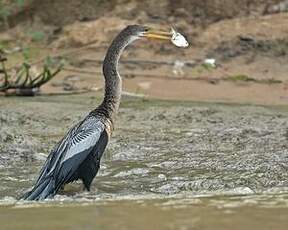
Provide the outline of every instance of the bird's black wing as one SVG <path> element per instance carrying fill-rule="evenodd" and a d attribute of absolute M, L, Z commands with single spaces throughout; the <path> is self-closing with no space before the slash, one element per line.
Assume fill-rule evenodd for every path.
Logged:
<path fill-rule="evenodd" d="M 34 187 L 30 193 L 38 189 L 38 187 L 47 187 L 48 183 L 50 187 L 49 190 L 55 190 L 52 192 L 56 193 L 62 185 L 70 181 L 73 176 L 80 166 L 90 154 L 99 154 L 99 156 L 94 156 L 100 159 L 107 144 L 107 140 L 102 140 L 106 133 L 104 124 L 101 120 L 97 118 L 89 115 L 86 119 L 75 126 L 71 129 L 69 131 L 66 135 L 55 147 L 51 152 L 48 157 L 42 169 L 41 170 L 40 175 Z M 49 193 L 44 190 L 45 195 L 40 195 L 40 199 L 47 194 Z M 97 149 L 98 145 L 101 151 Z M 101 142 L 105 142 L 104 144 Z M 45 186 L 41 185 L 45 184 Z"/>
<path fill-rule="evenodd" d="M 65 153 L 70 145 L 70 143 L 73 138 L 76 134 L 78 129 L 82 122 L 79 122 L 79 123 L 70 129 L 67 134 L 63 137 L 61 141 L 57 143 L 48 156 L 41 170 L 38 178 L 36 182 L 36 186 L 43 178 L 52 173 L 53 169 L 55 169 L 61 158 Z"/>

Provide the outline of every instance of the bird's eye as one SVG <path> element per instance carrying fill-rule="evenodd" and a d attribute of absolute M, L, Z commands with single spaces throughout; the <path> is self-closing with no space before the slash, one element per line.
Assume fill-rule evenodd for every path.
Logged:
<path fill-rule="evenodd" d="M 150 29 L 147 27 L 145 27 L 144 30 L 146 32 Z"/>

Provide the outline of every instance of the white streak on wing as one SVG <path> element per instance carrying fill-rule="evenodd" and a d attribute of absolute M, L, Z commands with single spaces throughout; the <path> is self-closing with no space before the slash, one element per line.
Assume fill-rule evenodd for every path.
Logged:
<path fill-rule="evenodd" d="M 90 132 L 85 131 L 84 135 L 86 134 L 87 136 L 79 141 L 74 141 L 71 146 L 67 151 L 64 158 L 62 159 L 62 163 L 76 155 L 85 151 L 93 147 L 97 142 L 98 141 L 103 130 L 101 127 L 98 127 L 96 128 Z M 77 136 L 78 135 L 74 136 L 77 137 Z M 79 139 L 79 136 L 78 137 Z"/>

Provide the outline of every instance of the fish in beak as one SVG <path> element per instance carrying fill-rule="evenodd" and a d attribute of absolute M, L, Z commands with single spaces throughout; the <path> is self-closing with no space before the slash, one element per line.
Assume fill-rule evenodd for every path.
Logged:
<path fill-rule="evenodd" d="M 172 28 L 171 29 L 169 32 L 162 31 L 158 30 L 154 30 L 149 28 L 147 31 L 143 32 L 142 36 L 150 39 L 167 40 L 171 41 L 175 46 L 180 47 L 188 47 L 189 45 L 186 38 L 181 34 Z"/>

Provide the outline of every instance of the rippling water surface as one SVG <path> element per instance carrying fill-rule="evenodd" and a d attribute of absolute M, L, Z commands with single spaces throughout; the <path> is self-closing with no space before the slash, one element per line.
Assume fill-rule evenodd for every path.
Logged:
<path fill-rule="evenodd" d="M 68 128 L 86 114 L 97 102 L 94 97 L 86 96 L 58 97 L 25 99 L 7 98 L 0 101 L 0 120 L 1 124 L 0 145 L 0 221 L 4 229 L 38 229 L 43 226 L 47 229 L 125 229 L 232 229 L 288 229 L 288 133 L 287 129 L 288 115 L 288 107 L 237 106 L 212 104 L 125 100 L 121 107 L 114 134 L 102 161 L 101 170 L 94 181 L 91 192 L 82 192 L 82 184 L 76 183 L 67 187 L 65 191 L 53 200 L 38 203 L 15 200 L 32 185 L 48 152 L 63 135 Z"/>

